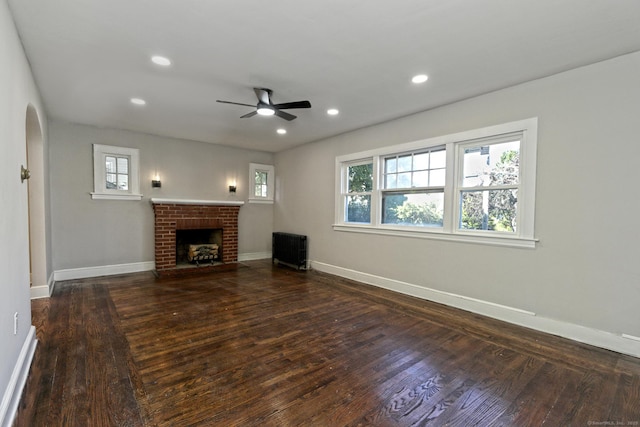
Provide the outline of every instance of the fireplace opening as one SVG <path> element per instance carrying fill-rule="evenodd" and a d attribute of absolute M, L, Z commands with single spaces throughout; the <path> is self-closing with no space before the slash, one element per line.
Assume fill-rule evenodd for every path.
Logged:
<path fill-rule="evenodd" d="M 222 254 L 223 230 L 219 228 L 214 229 L 194 229 L 176 230 L 176 268 L 195 267 L 205 265 L 214 265 L 223 263 Z"/>

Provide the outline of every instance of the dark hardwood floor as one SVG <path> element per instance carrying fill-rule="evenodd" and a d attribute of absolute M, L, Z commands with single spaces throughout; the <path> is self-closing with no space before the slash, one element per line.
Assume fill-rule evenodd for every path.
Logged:
<path fill-rule="evenodd" d="M 441 426 L 535 426 L 640 425 L 640 360 L 317 272 L 300 272 L 284 267 L 273 267 L 266 260 L 239 264 L 237 269 L 178 279 L 156 279 L 152 273 L 144 273 L 59 282 L 51 299 L 33 301 L 33 318 L 39 342 L 17 417 L 15 426 Z"/>

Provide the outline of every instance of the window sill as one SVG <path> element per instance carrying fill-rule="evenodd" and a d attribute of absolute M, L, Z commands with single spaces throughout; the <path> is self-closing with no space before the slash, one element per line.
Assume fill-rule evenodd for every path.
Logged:
<path fill-rule="evenodd" d="M 253 204 L 274 204 L 274 200 L 266 199 L 255 199 L 249 198 L 248 201 L 248 203 Z"/>
<path fill-rule="evenodd" d="M 135 200 L 140 201 L 144 196 L 140 194 L 112 194 L 98 193 L 92 192 L 91 195 L 92 199 L 97 200 Z"/>
<path fill-rule="evenodd" d="M 431 229 L 418 229 L 404 230 L 396 228 L 384 227 L 376 227 L 364 224 L 361 225 L 357 224 L 333 224 L 334 231 L 350 232 L 381 235 L 437 240 L 498 246 L 528 249 L 534 249 L 538 239 L 532 239 L 515 237 L 503 235 L 497 236 L 480 235 L 474 234 L 450 233 L 439 230 Z"/>

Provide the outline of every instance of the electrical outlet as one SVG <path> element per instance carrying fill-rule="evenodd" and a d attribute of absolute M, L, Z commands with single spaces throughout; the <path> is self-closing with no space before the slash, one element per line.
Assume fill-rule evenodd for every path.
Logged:
<path fill-rule="evenodd" d="M 18 312 L 15 312 L 13 318 L 14 316 L 14 335 L 17 335 L 18 331 L 18 319 L 19 315 Z"/>

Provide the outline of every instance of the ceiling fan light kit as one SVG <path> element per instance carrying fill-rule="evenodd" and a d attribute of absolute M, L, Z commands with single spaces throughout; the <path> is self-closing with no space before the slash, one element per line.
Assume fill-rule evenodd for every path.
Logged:
<path fill-rule="evenodd" d="M 275 110 L 273 108 L 266 106 L 259 106 L 256 111 L 259 115 L 268 116 L 274 115 L 275 114 Z"/>
<path fill-rule="evenodd" d="M 281 118 L 289 121 L 293 120 L 298 116 L 282 111 L 280 111 L 286 109 L 294 109 L 311 108 L 311 104 L 308 100 L 274 104 L 271 99 L 272 90 L 264 88 L 254 88 L 254 91 L 258 99 L 258 103 L 255 106 L 255 110 L 240 117 L 243 118 L 247 118 L 252 117 L 258 114 L 260 115 L 267 116 L 275 115 Z M 254 107 L 254 105 L 229 101 L 217 100 L 217 102 L 222 103 L 252 107 Z"/>

